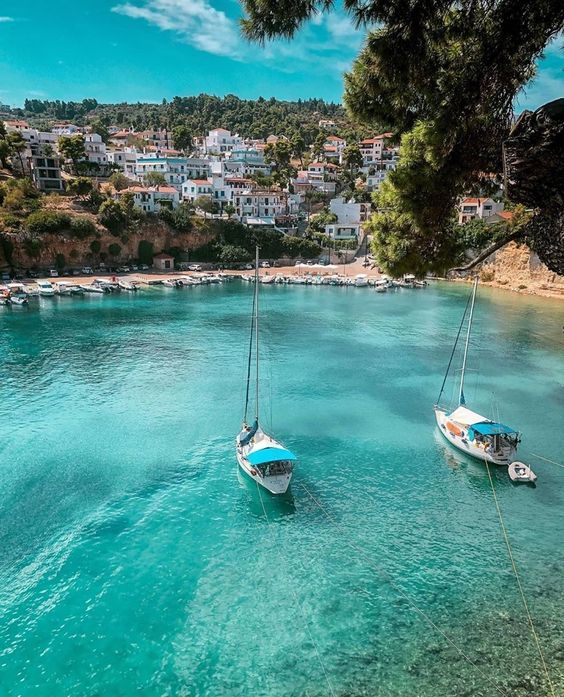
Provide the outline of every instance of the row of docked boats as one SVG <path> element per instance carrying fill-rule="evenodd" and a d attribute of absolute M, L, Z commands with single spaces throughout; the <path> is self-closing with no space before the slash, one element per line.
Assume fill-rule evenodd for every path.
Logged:
<path fill-rule="evenodd" d="M 337 274 L 327 275 L 314 274 L 294 275 L 280 274 L 265 274 L 258 279 L 261 284 L 309 285 L 322 285 L 356 287 L 371 287 L 377 292 L 384 292 L 401 288 L 423 288 L 427 286 L 427 281 L 416 279 L 413 275 L 408 275 L 398 280 L 383 276 L 377 279 L 361 273 L 350 277 Z M 251 283 L 255 283 L 255 275 L 241 275 L 242 280 Z"/>
<path fill-rule="evenodd" d="M 200 276 L 183 276 L 166 279 L 152 279 L 148 281 L 148 285 L 161 285 L 167 287 L 181 288 L 199 285 L 222 284 L 228 277 L 218 274 L 205 274 Z"/>

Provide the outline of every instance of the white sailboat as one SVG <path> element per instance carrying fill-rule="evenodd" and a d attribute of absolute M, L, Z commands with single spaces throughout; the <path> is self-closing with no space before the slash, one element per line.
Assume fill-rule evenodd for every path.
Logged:
<path fill-rule="evenodd" d="M 501 423 L 493 421 L 467 408 L 464 393 L 464 383 L 478 280 L 476 278 L 473 286 L 462 366 L 458 397 L 458 406 L 451 412 L 440 406 L 440 402 L 456 346 L 465 320 L 468 304 L 465 310 L 437 403 L 434 408 L 436 420 L 440 430 L 444 437 L 459 450 L 478 459 L 498 465 L 507 466 L 514 460 L 519 442 L 519 433 L 512 428 Z"/>
<path fill-rule="evenodd" d="M 259 250 L 257 246 L 256 253 L 255 278 L 253 301 L 253 309 L 248 361 L 245 406 L 242 428 L 236 439 L 236 456 L 240 468 L 245 475 L 272 494 L 282 494 L 287 491 L 291 480 L 296 456 L 262 429 L 259 422 L 259 321 Z M 248 422 L 247 417 L 248 413 L 253 345 L 253 338 L 255 347 L 255 364 L 256 378 L 255 401 L 255 419 L 251 426 Z"/>

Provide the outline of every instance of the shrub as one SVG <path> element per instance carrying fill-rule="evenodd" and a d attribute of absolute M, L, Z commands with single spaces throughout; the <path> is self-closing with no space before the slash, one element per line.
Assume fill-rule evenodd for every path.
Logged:
<path fill-rule="evenodd" d="M 61 253 L 58 253 L 55 258 L 55 265 L 58 270 L 61 271 L 64 269 L 66 262 L 65 255 Z"/>
<path fill-rule="evenodd" d="M 220 257 L 221 262 L 229 264 L 236 262 L 246 261 L 250 260 L 252 256 L 251 253 L 242 247 L 233 245 L 224 245 L 221 250 Z"/>
<path fill-rule="evenodd" d="M 93 222 L 87 218 L 77 217 L 71 218 L 70 228 L 72 236 L 81 240 L 96 235 L 97 231 Z"/>
<path fill-rule="evenodd" d="M 41 210 L 30 214 L 26 222 L 26 226 L 29 232 L 35 234 L 52 233 L 56 233 L 62 230 L 69 229 L 71 221 L 70 216 L 67 214 L 54 211 Z"/>
<path fill-rule="evenodd" d="M 101 244 L 99 240 L 93 240 L 89 245 L 91 252 L 95 254 L 99 254 L 101 250 Z"/>
<path fill-rule="evenodd" d="M 16 231 L 20 229 L 22 224 L 22 219 L 19 217 L 10 213 L 5 213 L 0 216 L 0 231 L 4 230 L 9 231 Z"/>
<path fill-rule="evenodd" d="M 141 240 L 138 245 L 138 251 L 137 255 L 140 263 L 145 264 L 151 265 L 154 254 L 154 247 L 152 243 L 145 240 Z"/>
<path fill-rule="evenodd" d="M 122 249 L 121 245 L 120 245 L 116 243 L 113 243 L 109 245 L 108 250 L 109 254 L 114 257 L 118 257 L 121 253 Z"/>
<path fill-rule="evenodd" d="M 12 261 L 14 245 L 12 240 L 6 235 L 0 234 L 0 247 L 2 250 L 5 259 L 8 264 L 12 266 Z"/>
<path fill-rule="evenodd" d="M 23 243 L 24 249 L 27 255 L 32 258 L 39 258 L 43 247 L 41 240 L 34 238 L 26 238 Z"/>

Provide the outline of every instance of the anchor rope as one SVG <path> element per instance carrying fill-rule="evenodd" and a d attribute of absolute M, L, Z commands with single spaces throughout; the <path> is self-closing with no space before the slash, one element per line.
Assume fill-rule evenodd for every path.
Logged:
<path fill-rule="evenodd" d="M 335 696 L 335 692 L 331 683 L 317 644 L 310 629 L 308 621 L 302 606 L 292 585 L 293 584 L 289 584 L 295 603 L 299 609 L 307 633 L 316 653 L 319 663 L 321 667 L 331 695 Z M 264 515 L 269 528 L 271 528 L 271 523 L 266 510 L 260 489 L 260 485 L 255 480 Z M 288 565 L 279 546 L 275 545 L 279 555 L 286 566 Z"/>
<path fill-rule="evenodd" d="M 454 648 L 468 663 L 472 665 L 483 678 L 500 694 L 509 697 L 507 693 L 475 663 L 431 618 L 425 611 L 418 607 L 411 597 L 401 587 L 396 584 L 391 575 L 367 556 L 361 547 L 350 541 L 346 534 L 343 527 L 312 494 L 304 484 L 300 481 L 300 485 L 327 518 L 342 534 L 344 542 L 353 550 L 391 586 L 424 620 L 444 638 L 446 642 Z"/>
<path fill-rule="evenodd" d="M 551 694 L 556 697 L 554 687 L 548 669 L 538 634 L 535 627 L 518 570 L 505 524 L 488 462 L 484 455 L 484 460 L 500 524 L 503 536 L 507 549 L 512 568 L 527 617 L 528 622 L 534 639 L 549 686 Z"/>
<path fill-rule="evenodd" d="M 526 451 L 530 453 L 529 454 L 546 462 L 553 464 L 562 468 L 564 468 L 564 464 L 562 464 L 550 459 L 539 455 L 530 451 Z"/>

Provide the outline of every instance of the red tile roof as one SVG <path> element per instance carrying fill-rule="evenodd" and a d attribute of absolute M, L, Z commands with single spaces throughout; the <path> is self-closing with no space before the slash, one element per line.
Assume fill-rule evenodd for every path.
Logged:
<path fill-rule="evenodd" d="M 513 212 L 511 211 L 500 211 L 496 214 L 500 217 L 505 220 L 511 220 L 513 217 Z"/>

